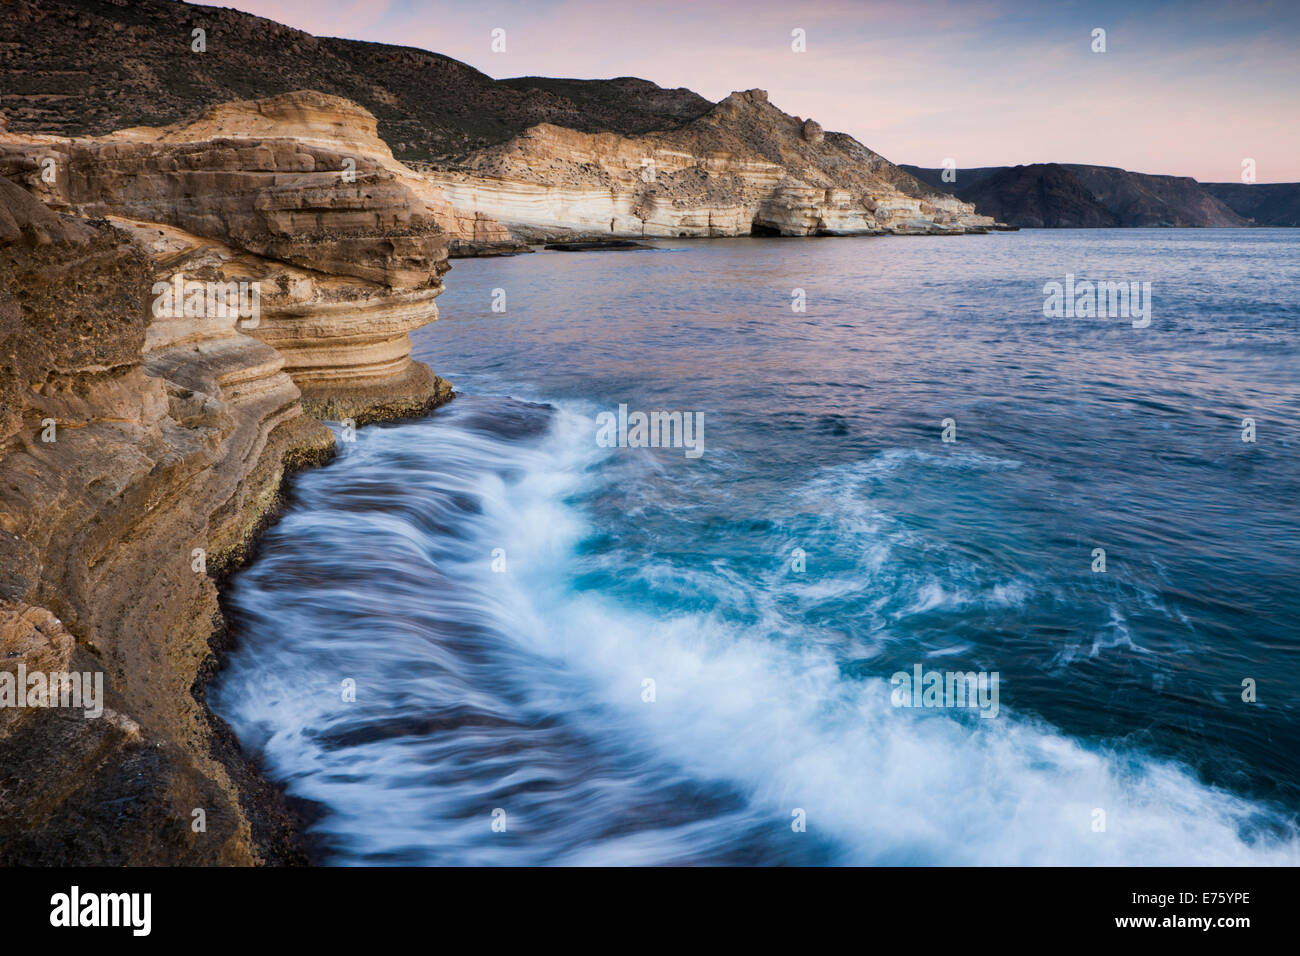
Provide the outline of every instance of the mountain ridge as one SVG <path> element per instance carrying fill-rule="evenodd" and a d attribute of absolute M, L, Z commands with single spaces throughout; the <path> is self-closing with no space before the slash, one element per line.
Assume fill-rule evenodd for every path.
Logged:
<path fill-rule="evenodd" d="M 1300 183 L 1255 183 L 1249 184 L 1228 182 L 1224 183 L 1205 183 L 1201 184 L 1207 191 L 1244 218 L 1259 226 L 1300 227 Z"/>
<path fill-rule="evenodd" d="M 930 186 L 975 204 L 976 210 L 1016 226 L 1041 227 L 1046 223 L 1076 227 L 1234 227 L 1254 225 L 1300 225 L 1300 184 L 1206 184 L 1189 177 L 1131 172 L 1120 167 L 1062 163 L 1044 163 L 1013 166 L 979 167 L 955 170 L 955 182 L 943 182 L 944 170 L 900 163 L 900 167 Z M 1027 178 L 1050 179 L 1048 191 L 1031 202 Z M 1093 211 L 1080 223 L 1080 191 L 1086 199 L 1084 204 L 1106 209 L 1114 221 Z"/>
<path fill-rule="evenodd" d="M 508 139 L 543 121 L 587 132 L 617 132 L 630 135 L 681 125 L 713 108 L 713 103 L 685 88 L 666 89 L 642 79 L 574 80 L 525 77 L 499 81 L 451 57 L 418 48 L 337 38 L 322 38 L 242 11 L 163 0 L 10 0 L 0 21 L 0 70 L 7 80 L 0 90 L 0 106 L 13 132 L 39 132 L 70 136 L 104 135 L 122 127 L 169 125 L 193 120 L 222 103 L 313 89 L 358 103 L 377 116 L 380 133 L 399 159 L 453 159 Z M 190 50 L 194 29 L 204 29 L 205 53 Z"/>
<path fill-rule="evenodd" d="M 845 133 L 825 132 L 817 122 L 782 112 L 759 90 L 740 91 L 715 104 L 685 88 L 669 89 L 633 76 L 599 81 L 525 76 L 500 81 L 442 54 L 385 44 L 315 36 L 249 14 L 164 0 L 9 0 L 14 15 L 0 24 L 0 102 L 11 136 L 52 135 L 77 140 L 141 129 L 174 130 L 225 109 L 311 91 L 354 104 L 374 119 L 384 155 L 430 176 L 462 223 L 503 223 L 517 240 L 664 236 L 942 234 L 985 231 L 999 225 L 947 193 L 927 186 Z M 475 254 L 503 247 L 490 242 L 450 226 L 454 253 Z"/>

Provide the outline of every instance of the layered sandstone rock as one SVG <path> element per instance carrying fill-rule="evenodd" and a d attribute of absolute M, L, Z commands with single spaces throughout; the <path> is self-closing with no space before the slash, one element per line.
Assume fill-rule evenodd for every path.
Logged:
<path fill-rule="evenodd" d="M 102 673 L 108 708 L 99 719 L 64 709 L 27 709 L 0 728 L 0 856 L 25 863 L 250 863 L 259 830 L 265 853 L 277 843 L 264 814 L 241 804 L 238 779 L 248 773 L 228 736 L 191 692 L 209 655 L 208 640 L 220 618 L 213 578 L 195 563 L 198 548 L 210 573 L 239 561 L 258 526 L 272 512 L 285 470 L 329 455 L 333 433 L 303 414 L 296 389 L 274 349 L 217 320 L 178 321 L 170 329 L 151 317 L 148 301 L 159 267 L 149 250 L 109 223 L 91 224 L 56 215 L 14 184 L 0 177 L 0 527 L 0 655 L 4 667 Z M 205 829 L 196 832 L 194 810 L 202 810 Z"/>
<path fill-rule="evenodd" d="M 505 225 L 516 237 L 634 236 L 837 235 L 852 234 L 983 231 L 995 225 L 993 218 L 975 215 L 973 206 L 925 185 L 845 134 L 825 134 L 817 122 L 790 116 L 770 104 L 762 90 L 731 94 L 707 114 L 676 129 L 634 137 L 610 133 L 585 133 L 549 124 L 536 125 L 508 142 L 482 150 L 456 166 L 425 165 L 420 168 L 457 210 L 485 214 Z"/>
<path fill-rule="evenodd" d="M 256 282 L 261 291 L 262 320 L 247 333 L 276 348 L 314 415 L 361 420 L 420 412 L 447 399 L 451 387 L 410 356 L 409 331 L 434 320 L 450 239 L 445 224 L 464 229 L 470 241 L 492 242 L 508 234 L 470 216 L 458 216 L 433 185 L 395 161 L 377 133 L 374 116 L 345 100 L 309 92 L 219 106 L 194 123 L 158 129 L 129 129 L 96 139 L 0 135 L 0 174 L 21 183 L 52 207 L 86 217 L 109 217 L 125 223 L 161 224 L 206 241 L 207 256 L 173 272 L 189 278 Z"/>
<path fill-rule="evenodd" d="M 388 144 L 379 136 L 377 119 L 366 109 L 344 98 L 305 89 L 258 100 L 225 103 L 212 108 L 195 121 L 161 128 L 140 127 L 116 131 L 104 137 L 105 141 L 144 141 L 162 143 L 199 142 L 236 138 L 240 140 L 287 140 L 297 147 L 315 147 L 326 152 L 326 170 L 342 171 L 343 162 L 349 159 L 361 166 L 371 181 L 388 178 L 375 172 L 380 169 L 420 201 L 409 205 L 435 221 L 447 235 L 454 251 L 460 245 L 511 243 L 511 236 L 500 224 L 480 212 L 454 208 L 431 181 L 395 158 Z"/>
<path fill-rule="evenodd" d="M 308 415 L 362 421 L 419 413 L 449 398 L 451 387 L 410 357 L 409 331 L 434 319 L 449 240 L 430 204 L 435 189 L 409 170 L 390 170 L 363 115 L 309 93 L 219 110 L 184 129 L 126 131 L 98 140 L 0 134 L 0 570 L 0 669 L 98 674 L 107 692 L 101 717 L 63 708 L 0 709 L 0 863 L 237 864 L 303 859 L 282 801 L 248 766 L 229 731 L 206 708 L 202 688 L 214 662 L 210 640 L 222 632 L 215 579 L 243 560 L 260 526 L 274 513 L 285 473 L 331 455 L 334 433 Z M 246 290 L 255 310 L 225 309 L 229 291 L 242 307 Z M 351 159 L 356 182 L 339 175 Z"/>

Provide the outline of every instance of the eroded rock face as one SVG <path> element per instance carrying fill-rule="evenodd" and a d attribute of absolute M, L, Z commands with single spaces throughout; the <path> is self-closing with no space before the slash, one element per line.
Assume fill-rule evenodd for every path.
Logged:
<path fill-rule="evenodd" d="M 418 414 L 450 397 L 450 386 L 410 357 L 409 331 L 434 319 L 449 243 L 438 217 L 453 214 L 434 186 L 392 160 L 365 111 L 312 93 L 220 108 L 185 128 L 124 131 L 100 140 L 0 135 L 0 576 L 0 670 L 85 672 L 103 681 L 103 712 L 96 719 L 65 708 L 0 709 L 0 863 L 243 864 L 304 859 L 282 800 L 248 766 L 230 732 L 206 708 L 203 690 L 222 625 L 214 579 L 243 560 L 259 528 L 275 511 L 284 474 L 332 454 L 334 433 L 311 417 L 370 419 Z M 255 313 L 214 309 L 212 298 L 163 303 L 161 293 L 210 288 L 257 291 Z M 355 182 L 339 175 L 350 159 Z"/>
<path fill-rule="evenodd" d="M 228 324 L 204 319 L 182 335 L 160 334 L 149 312 L 149 293 L 159 267 L 148 249 L 109 223 L 90 224 L 55 214 L 14 184 L 0 177 L 0 567 L 0 659 L 8 670 L 71 671 L 102 675 L 105 710 L 97 719 L 67 708 L 31 708 L 8 715 L 0 730 L 0 860 L 33 864 L 238 864 L 255 862 L 256 830 L 267 846 L 278 845 L 270 815 L 242 806 L 236 782 L 244 769 L 228 737 L 192 693 L 219 614 L 213 577 L 193 569 L 200 548 L 211 572 L 238 561 L 260 522 L 273 510 L 284 471 L 330 454 L 333 433 L 303 414 L 296 389 L 276 351 Z M 193 830 L 195 809 L 203 809 L 206 831 Z"/>
<path fill-rule="evenodd" d="M 409 331 L 434 320 L 451 238 L 442 223 L 467 224 L 466 232 L 473 240 L 490 242 L 509 235 L 471 216 L 458 216 L 433 185 L 397 162 L 377 135 L 375 117 L 347 100 L 301 91 L 265 100 L 226 104 L 183 126 L 123 130 L 101 139 L 68 139 L 46 136 L 0 136 L 0 174 L 21 183 L 52 207 L 85 217 L 109 217 L 126 225 L 159 224 L 205 247 L 206 257 L 174 262 L 165 278 L 256 282 L 261 296 L 262 321 L 246 327 L 248 334 L 275 347 L 302 392 L 308 410 L 323 417 L 363 420 L 420 413 L 450 397 L 450 386 L 410 357 Z"/>
<path fill-rule="evenodd" d="M 370 181 L 395 182 L 421 201 L 410 206 L 438 223 L 454 250 L 461 244 L 510 243 L 510 234 L 499 224 L 479 212 L 455 210 L 435 186 L 410 167 L 395 159 L 389 145 L 380 137 L 376 118 L 367 110 L 346 99 L 306 89 L 258 100 L 230 102 L 214 107 L 194 122 L 159 128 L 144 127 L 115 131 L 104 140 L 200 143 L 224 139 L 254 140 L 285 139 L 296 145 L 324 149 L 326 166 L 316 166 L 316 171 L 340 171 L 347 160 L 363 168 Z"/>
<path fill-rule="evenodd" d="M 925 185 L 845 134 L 825 134 L 814 120 L 802 121 L 770 105 L 764 91 L 754 90 L 731 94 L 708 113 L 676 129 L 635 138 L 612 133 L 584 133 L 547 124 L 536 125 L 507 143 L 485 149 L 454 167 L 422 167 L 457 210 L 476 211 L 502 223 L 518 238 L 551 238 L 565 236 L 727 236 L 755 234 L 796 235 L 982 231 L 996 224 L 991 218 L 975 215 L 973 206 Z"/>
<path fill-rule="evenodd" d="M 255 254 L 331 274 L 350 276 L 401 290 L 436 284 L 446 259 L 446 236 L 434 217 L 394 177 L 367 156 L 352 156 L 287 139 L 249 140 L 222 139 L 197 142 L 50 142 L 27 152 L 21 142 L 5 144 L 10 169 L 49 204 L 89 217 L 111 216 L 169 224 L 205 238 L 215 239 Z M 54 159 L 53 184 L 41 180 L 42 160 Z M 345 159 L 355 163 L 355 181 L 344 180 Z"/>

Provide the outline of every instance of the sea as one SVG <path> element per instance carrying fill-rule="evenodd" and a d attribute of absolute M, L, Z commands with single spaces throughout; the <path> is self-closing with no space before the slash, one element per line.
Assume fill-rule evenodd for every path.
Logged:
<path fill-rule="evenodd" d="M 645 248 L 458 260 L 445 278 L 439 320 L 413 334 L 414 354 L 456 385 L 456 399 L 422 420 L 359 427 L 337 422 L 338 459 L 294 478 L 285 511 L 224 597 L 238 643 L 212 688 L 211 701 L 267 775 L 311 811 L 309 835 L 331 865 L 1252 865 L 1300 862 L 1300 231 L 1261 229 L 1028 230 L 994 235 L 648 241 Z M 1139 317 L 1113 297 L 1062 316 L 1048 301 L 1068 283 L 1073 298 L 1118 282 L 1148 309 Z"/>

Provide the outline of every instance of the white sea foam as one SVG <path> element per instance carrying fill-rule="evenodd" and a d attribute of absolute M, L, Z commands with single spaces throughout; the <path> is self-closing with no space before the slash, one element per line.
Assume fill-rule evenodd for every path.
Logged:
<path fill-rule="evenodd" d="M 824 636 L 779 606 L 772 593 L 781 568 L 752 585 L 744 620 L 726 614 L 745 584 L 721 562 L 692 569 L 692 588 L 714 583 L 724 611 L 673 613 L 574 584 L 594 571 L 672 580 L 672 571 L 624 566 L 619 551 L 589 556 L 579 546 L 593 529 L 577 501 L 599 484 L 608 451 L 592 447 L 590 418 L 561 409 L 545 444 L 527 446 L 465 430 L 371 430 L 337 467 L 347 473 L 349 456 L 382 474 L 389 454 L 419 440 L 423 464 L 405 462 L 399 480 L 476 496 L 479 508 L 459 515 L 458 533 L 473 540 L 461 553 L 440 552 L 439 540 L 399 511 L 368 515 L 379 548 L 398 542 L 422 559 L 400 606 L 379 607 L 360 589 L 339 587 L 305 599 L 356 604 L 356 626 L 337 633 L 282 634 L 292 651 L 262 635 L 222 687 L 220 708 L 298 794 L 322 801 L 333 811 L 320 828 L 360 857 L 426 862 L 653 863 L 721 851 L 756 830 L 828 844 L 835 862 L 922 864 L 1299 864 L 1295 828 L 1274 811 L 1203 784 L 1178 765 L 1130 750 L 1091 748 L 1003 705 L 997 719 L 891 707 L 888 676 L 847 676 Z M 563 742 L 545 734 L 550 717 L 614 750 L 634 755 L 637 769 L 664 764 L 663 777 L 729 782 L 747 804 L 717 817 L 594 836 L 595 821 L 647 793 L 646 777 L 579 767 L 577 780 L 547 756 Z M 514 737 L 500 738 L 491 723 L 325 748 L 315 732 L 341 725 L 333 684 L 361 667 L 392 680 L 375 720 L 427 713 L 434 698 L 515 722 Z M 481 660 L 457 654 L 422 615 L 432 602 L 419 578 L 437 573 L 454 585 L 437 600 L 439 613 L 500 636 L 501 648 Z M 842 528 L 874 542 L 876 558 L 908 537 L 865 505 L 839 511 Z M 490 840 L 483 802 L 509 802 L 519 844 Z M 280 597 L 244 594 L 275 622 L 294 609 Z M 1012 581 L 976 598 L 1011 605 L 1024 600 L 1023 585 Z M 520 804 L 533 785 L 561 788 L 559 800 Z M 510 571 L 494 574 L 486 558 L 492 547 L 504 548 Z M 928 581 L 917 577 L 907 601 L 925 605 Z M 791 813 L 806 811 L 808 833 L 790 833 Z M 1096 809 L 1105 811 L 1106 830 L 1093 832 Z M 805 488 L 814 499 L 842 482 Z M 655 701 L 642 697 L 647 678 L 654 681 Z M 315 669 L 314 682 L 301 679 L 304 662 Z"/>
<path fill-rule="evenodd" d="M 828 651 L 807 642 L 780 640 L 792 624 L 770 612 L 760 627 L 740 629 L 717 614 L 664 617 L 652 609 L 624 606 L 597 593 L 572 591 L 573 548 L 585 529 L 566 501 L 588 469 L 560 452 L 548 477 L 528 484 L 532 492 L 484 516 L 509 533 L 515 549 L 536 559 L 512 579 L 508 607 L 531 608 L 502 622 L 532 651 L 555 658 L 589 678 L 606 711 L 610 732 L 637 733 L 647 745 L 703 777 L 725 777 L 742 785 L 755 807 L 771 814 L 774 827 L 786 826 L 794 807 L 807 810 L 809 828 L 842 848 L 844 862 L 983 864 L 1300 864 L 1300 843 L 1292 826 L 1269 810 L 1197 781 L 1185 768 L 1135 752 L 1087 747 L 1040 723 L 1003 710 L 998 720 L 975 721 L 890 707 L 888 679 L 847 680 Z M 655 680 L 657 700 L 647 705 L 639 694 L 646 677 Z M 993 598 L 1012 603 L 1024 597 L 1012 584 Z M 1096 809 L 1105 810 L 1106 831 L 1093 832 Z M 562 425 L 556 448 L 565 447 Z"/>

